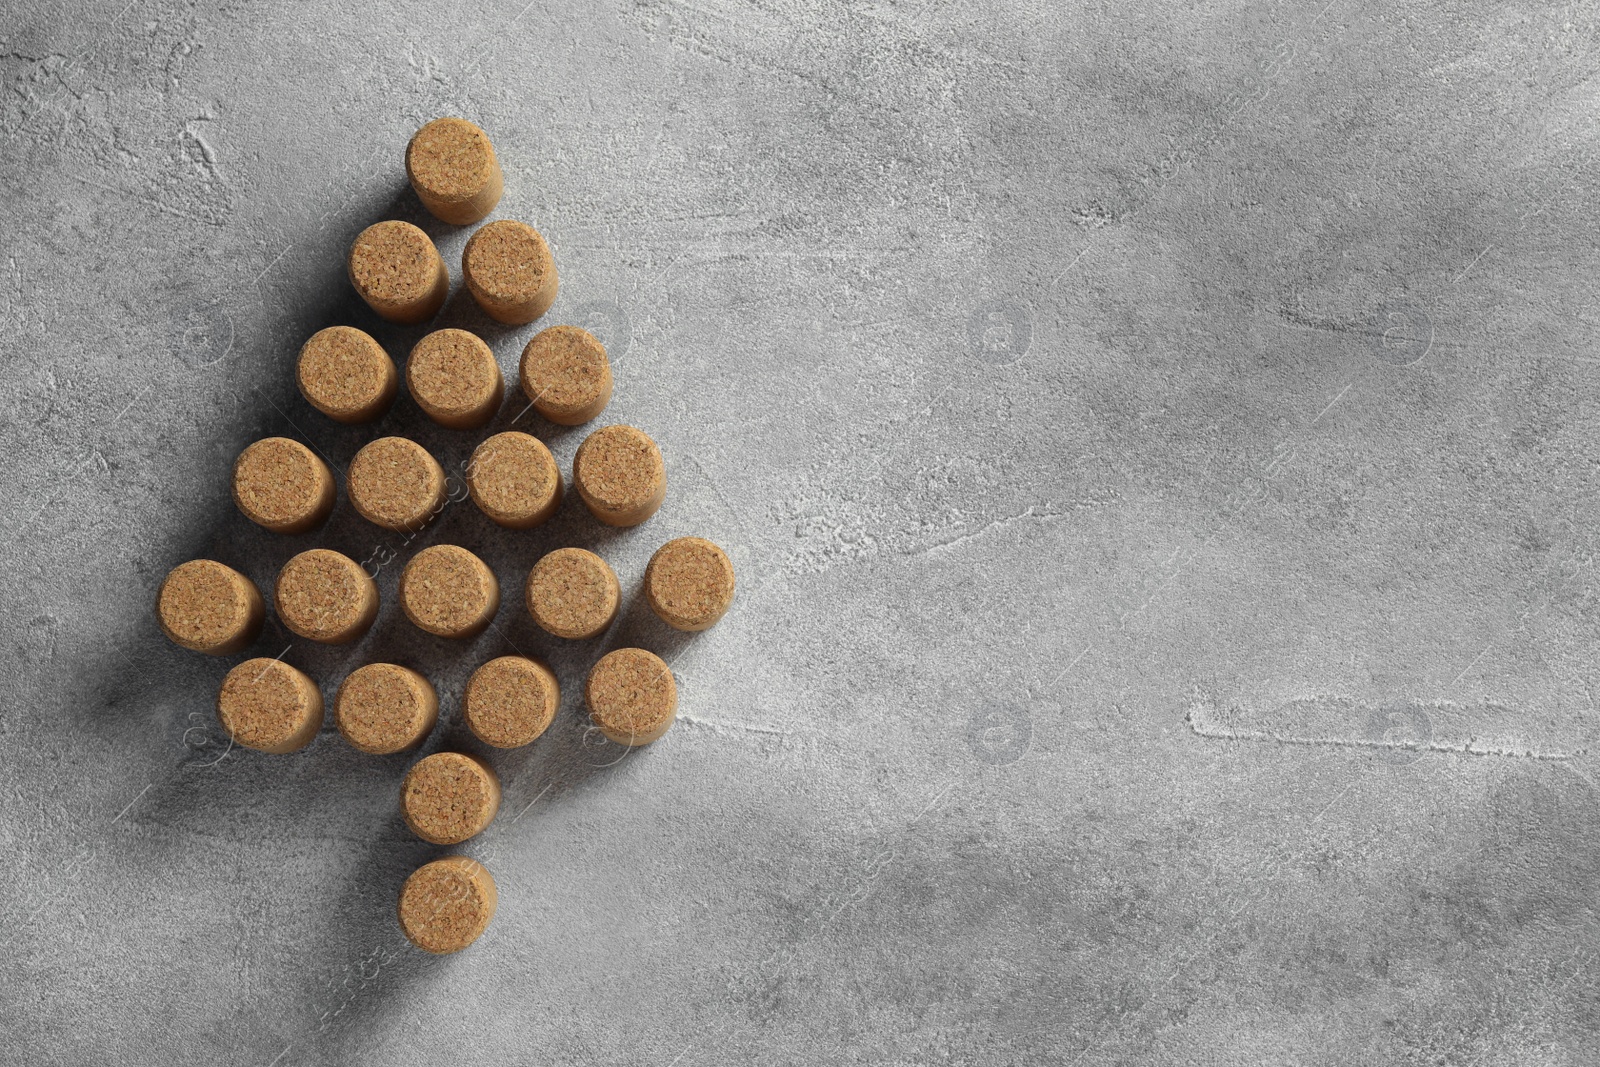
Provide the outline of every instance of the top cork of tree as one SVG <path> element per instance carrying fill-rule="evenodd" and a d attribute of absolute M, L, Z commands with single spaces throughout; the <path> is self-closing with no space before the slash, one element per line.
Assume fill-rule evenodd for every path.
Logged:
<path fill-rule="evenodd" d="M 481 128 L 463 118 L 444 117 L 430 122 L 413 135 L 406 152 L 406 168 L 410 182 L 424 206 L 442 221 L 455 225 L 467 225 L 483 219 L 494 209 L 503 194 L 503 175 L 490 139 Z"/>

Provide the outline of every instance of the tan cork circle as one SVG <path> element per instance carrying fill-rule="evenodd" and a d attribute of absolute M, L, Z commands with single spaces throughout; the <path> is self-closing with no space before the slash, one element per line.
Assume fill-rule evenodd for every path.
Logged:
<path fill-rule="evenodd" d="M 499 748 L 514 748 L 529 744 L 543 734 L 553 720 L 560 703 L 560 688 L 557 678 L 546 665 L 522 656 L 504 656 L 492 660 L 478 668 L 471 677 L 462 704 L 463 719 L 471 732 L 484 743 Z"/>
<path fill-rule="evenodd" d="M 362 517 L 380 527 L 398 532 L 414 532 L 423 528 L 443 509 L 447 495 L 447 480 L 443 468 L 425 448 L 410 439 L 392 436 L 377 439 L 364 446 L 352 460 L 346 478 L 346 488 L 351 504 Z"/>
<path fill-rule="evenodd" d="M 341 423 L 356 424 L 373 421 L 387 412 L 398 391 L 398 375 L 394 362 L 376 340 L 361 330 L 346 326 L 334 326 L 319 331 L 302 345 L 296 368 L 297 383 L 302 394 L 310 404 L 325 415 Z"/>
<path fill-rule="evenodd" d="M 525 589 L 526 605 L 535 622 L 543 629 L 555 636 L 570 639 L 588 639 L 603 633 L 615 618 L 620 604 L 620 586 L 612 568 L 596 554 L 583 549 L 568 547 L 549 553 L 537 562 L 530 572 Z"/>
<path fill-rule="evenodd" d="M 319 731 L 323 720 L 323 700 L 319 689 L 308 676 L 280 660 L 257 658 L 241 663 L 228 673 L 219 692 L 217 706 L 220 724 L 234 742 L 245 747 L 272 754 L 283 754 L 299 750 L 309 744 Z"/>
<path fill-rule="evenodd" d="M 377 587 L 365 570 L 350 558 L 332 550 L 313 548 L 290 559 L 279 572 L 274 592 L 274 602 L 279 618 L 291 631 L 307 639 L 329 644 L 349 643 L 363 636 L 376 618 L 379 602 Z"/>
<path fill-rule="evenodd" d="M 183 648 L 213 655 L 230 655 L 241 651 L 256 639 L 264 622 L 265 606 L 259 590 L 248 578 L 223 564 L 209 560 L 193 560 L 175 567 L 162 582 L 157 598 L 157 621 L 165 636 Z"/>
<path fill-rule="evenodd" d="M 445 845 L 460 843 L 482 832 L 493 820 L 501 802 L 501 788 L 497 777 L 487 764 L 472 756 L 455 752 L 439 752 L 418 761 L 409 771 L 402 785 L 400 802 L 402 817 L 414 834 L 433 844 Z"/>
<path fill-rule="evenodd" d="M 654 553 L 646 569 L 644 589 L 648 603 L 659 618 L 674 628 L 684 631 L 703 631 L 722 618 L 732 603 L 735 591 L 735 577 L 731 560 L 719 546 L 703 538 L 685 537 L 669 541 Z"/>
<path fill-rule="evenodd" d="M 500 408 L 504 395 L 504 380 L 493 352 L 483 340 L 469 331 L 451 328 L 435 331 L 424 336 L 413 348 L 407 361 L 406 376 L 408 390 L 420 408 L 437 424 L 454 429 L 468 430 L 480 428 L 489 422 Z"/>
<path fill-rule="evenodd" d="M 481 128 L 462 118 L 446 117 L 429 122 L 416 133 L 407 146 L 405 161 L 408 177 L 414 190 L 425 207 L 438 218 L 453 225 L 466 225 L 479 221 L 492 211 L 503 194 L 503 174 L 490 139 Z"/>
<path fill-rule="evenodd" d="M 526 345 L 520 362 L 519 373 L 521 390 L 541 416 L 558 425 L 577 425 L 595 419 L 613 396 L 614 380 L 607 353 L 600 341 L 587 331 L 571 325 L 557 325 L 541 331 Z"/>
<path fill-rule="evenodd" d="M 468 947 L 485 932 L 497 908 L 498 898 L 496 883 L 483 865 L 465 856 L 449 856 L 425 865 L 409 876 L 402 888 L 398 903 L 399 922 L 407 938 L 420 949 L 436 954 L 454 953 Z"/>
<path fill-rule="evenodd" d="M 585 684 L 585 698 L 593 723 L 610 741 L 629 746 L 644 745 L 659 739 L 675 721 L 677 696 L 675 680 L 667 664 L 653 653 L 637 648 L 622 648 L 607 654 L 591 670 Z"/>
<path fill-rule="evenodd" d="M 438 697 L 433 685 L 417 671 L 392 663 L 374 663 L 361 667 L 347 676 L 338 689 L 334 703 L 334 719 L 340 734 L 355 748 L 368 754 L 385 755 L 405 751 L 420 745 L 432 730 L 438 718 Z"/>
<path fill-rule="evenodd" d="M 469 638 L 481 633 L 491 623 L 500 603 L 498 583 L 492 571 L 474 554 L 462 547 L 453 545 L 437 545 L 421 550 L 407 565 L 400 580 L 400 598 L 403 611 L 413 624 L 433 635 L 450 638 Z"/>
<path fill-rule="evenodd" d="M 480 227 L 468 241 L 463 252 L 462 267 L 466 286 L 482 310 L 496 321 L 510 325 L 526 324 L 540 318 L 555 301 L 559 284 L 556 268 L 547 244 L 539 233 L 527 224 L 512 220 L 499 220 Z"/>
<path fill-rule="evenodd" d="M 564 496 L 560 470 L 548 448 L 535 437 L 516 431 L 506 431 L 488 438 L 475 449 L 468 466 L 467 481 L 469 492 L 478 508 L 495 523 L 508 528 L 525 529 L 541 525 L 556 513 Z"/>
<path fill-rule="evenodd" d="M 661 453 L 655 442 L 644 432 L 627 425 L 613 425 L 596 430 L 580 445 L 574 459 L 573 485 L 590 512 L 604 524 L 622 527 L 637 525 L 654 515 L 665 499 L 666 474 Z"/>
<path fill-rule="evenodd" d="M 305 445 L 287 438 L 273 437 L 257 441 L 246 448 L 235 461 L 232 477 L 232 495 L 237 507 L 251 521 L 276 533 L 293 534 L 309 531 L 324 522 L 332 511 L 336 497 L 334 478 L 326 463 Z"/>
<path fill-rule="evenodd" d="M 391 220 L 374 224 L 357 236 L 346 263 L 349 278 L 360 296 L 379 317 L 401 324 L 417 324 L 432 318 L 443 305 L 449 290 L 449 272 L 436 247 L 424 231 L 409 223 Z"/>

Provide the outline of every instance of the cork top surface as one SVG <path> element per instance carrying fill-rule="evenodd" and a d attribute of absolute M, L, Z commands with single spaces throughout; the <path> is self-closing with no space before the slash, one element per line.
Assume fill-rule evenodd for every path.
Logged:
<path fill-rule="evenodd" d="M 696 537 L 685 537 L 669 541 L 653 555 L 647 567 L 645 580 L 646 594 L 655 609 L 681 625 L 694 626 L 708 625 L 724 614 L 734 597 L 735 577 L 731 561 L 723 550 L 711 541 Z"/>
<path fill-rule="evenodd" d="M 424 300 L 434 288 L 441 263 L 437 250 L 425 232 L 412 224 L 391 219 L 369 227 L 356 238 L 349 256 L 348 269 L 353 285 L 370 299 L 383 303 L 406 304 Z"/>
<path fill-rule="evenodd" d="M 664 463 L 658 446 L 648 435 L 631 426 L 613 425 L 594 431 L 581 445 L 574 459 L 574 476 L 593 505 L 605 511 L 626 512 L 639 507 L 660 491 L 665 481 Z"/>
<path fill-rule="evenodd" d="M 401 751 L 416 743 L 437 720 L 437 697 L 427 680 L 415 672 L 395 664 L 375 663 L 363 666 L 346 677 L 336 694 L 334 712 L 337 729 L 354 748 L 373 754 L 388 754 Z"/>
<path fill-rule="evenodd" d="M 347 490 L 352 504 L 362 516 L 384 527 L 398 529 L 416 529 L 425 524 L 439 506 L 445 490 L 443 470 L 423 446 L 406 438 L 384 437 L 371 442 L 362 448 L 351 462 L 347 475 Z"/>
<path fill-rule="evenodd" d="M 302 346 L 297 365 L 297 381 L 302 393 L 312 405 L 332 417 L 351 416 L 370 408 L 382 400 L 396 374 L 393 362 L 379 343 L 364 331 L 348 326 L 334 326 L 318 331 Z"/>
<path fill-rule="evenodd" d="M 425 335 L 411 351 L 406 370 L 408 390 L 429 415 L 461 416 L 469 414 L 479 409 L 503 389 L 503 379 L 493 352 L 482 339 L 466 330 L 446 328 Z"/>
<path fill-rule="evenodd" d="M 407 148 L 406 165 L 410 180 L 436 199 L 455 202 L 466 201 L 477 195 L 493 180 L 495 158 L 491 141 L 483 130 L 469 121 L 451 116 L 430 121 L 414 135 Z"/>
<path fill-rule="evenodd" d="M 411 768 L 402 785 L 401 806 L 403 818 L 415 834 L 432 844 L 452 844 L 467 840 L 486 828 L 498 809 L 500 790 L 494 774 L 486 765 L 468 755 L 452 752 L 440 752 L 424 758 Z"/>
<path fill-rule="evenodd" d="M 598 555 L 583 549 L 568 547 L 551 552 L 539 560 L 531 570 L 526 587 L 527 606 L 536 623 L 555 636 L 578 639 L 594 636 L 609 624 L 619 606 L 620 590 L 613 571 Z"/>
<path fill-rule="evenodd" d="M 253 521 L 265 525 L 293 523 L 316 511 L 321 503 L 330 474 L 320 459 L 305 445 L 287 438 L 273 437 L 255 442 L 242 452 L 235 463 L 233 477 L 233 495 L 240 509 Z"/>
<path fill-rule="evenodd" d="M 452 545 L 435 545 L 422 550 L 407 565 L 401 576 L 400 593 L 403 609 L 412 622 L 431 633 L 448 636 L 474 629 L 486 613 L 492 613 L 498 603 L 498 587 L 492 571 L 475 555 L 463 547 Z"/>
<path fill-rule="evenodd" d="M 409 876 L 402 888 L 398 907 L 399 919 L 403 931 L 412 942 L 426 951 L 442 954 L 458 951 L 467 947 L 485 931 L 497 905 L 497 889 L 486 868 L 467 857 L 451 856 L 426 864 Z"/>
<path fill-rule="evenodd" d="M 522 388 L 530 401 L 549 409 L 578 411 L 593 405 L 612 385 L 607 352 L 601 342 L 586 330 L 571 325 L 558 325 L 543 330 L 528 342 L 521 357 L 520 370 Z"/>
<path fill-rule="evenodd" d="M 343 554 L 328 549 L 312 549 L 291 558 L 278 574 L 274 598 L 277 613 L 294 633 L 318 640 L 332 639 L 344 634 L 362 618 L 372 586 L 371 580 L 359 564 Z"/>
<path fill-rule="evenodd" d="M 559 704 L 559 686 L 553 673 L 541 664 L 521 656 L 505 656 L 490 661 L 479 668 L 470 679 L 463 702 L 463 717 L 472 733 L 487 744 L 502 748 L 514 748 L 533 742 L 549 727 Z"/>
<path fill-rule="evenodd" d="M 675 681 L 668 665 L 653 653 L 637 648 L 622 648 L 607 654 L 592 668 L 586 683 L 585 698 L 595 723 L 608 732 L 623 735 L 645 736 L 657 731 L 675 715 L 677 700 Z"/>
<path fill-rule="evenodd" d="M 463 269 L 475 288 L 495 302 L 522 303 L 541 291 L 554 269 L 553 259 L 542 236 L 529 225 L 515 220 L 499 220 L 481 227 L 468 241 L 463 252 Z"/>
<path fill-rule="evenodd" d="M 221 563 L 209 560 L 193 560 L 175 567 L 163 580 L 158 593 L 157 613 L 160 625 L 169 638 L 181 646 L 202 651 L 226 644 L 238 636 L 251 622 L 254 604 L 248 579 Z"/>
<path fill-rule="evenodd" d="M 309 718 L 320 713 L 320 695 L 306 685 L 300 672 L 279 660 L 256 657 L 234 667 L 226 677 L 219 693 L 217 705 L 219 718 L 225 730 L 240 744 L 257 749 L 279 748 L 307 727 Z"/>
<path fill-rule="evenodd" d="M 535 437 L 518 431 L 507 431 L 495 435 L 482 442 L 473 453 L 467 476 L 469 491 L 480 508 L 497 521 L 519 521 L 548 508 L 560 485 L 560 471 L 549 449 Z"/>

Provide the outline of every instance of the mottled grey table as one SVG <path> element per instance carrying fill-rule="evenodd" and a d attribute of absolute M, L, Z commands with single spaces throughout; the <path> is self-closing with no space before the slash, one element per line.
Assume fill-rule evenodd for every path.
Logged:
<path fill-rule="evenodd" d="M 0 1060 L 9 1063 L 1116 1064 L 1592 1064 L 1600 1055 L 1595 672 L 1597 504 L 1600 26 L 1592 3 L 847 4 L 672 3 L 355 6 L 8 3 L 0 24 L 0 441 L 5 457 L 0 743 Z M 375 429 L 332 425 L 297 395 L 293 355 L 314 329 L 349 322 L 403 355 L 420 331 L 380 324 L 349 291 L 341 257 L 358 230 L 383 217 L 419 222 L 454 262 L 467 233 L 429 220 L 405 184 L 401 152 L 412 130 L 441 113 L 473 118 L 494 136 L 508 180 L 498 215 L 530 221 L 551 240 L 563 281 L 550 321 L 586 324 L 611 346 L 619 383 L 607 418 L 646 428 L 668 457 L 669 503 L 641 528 L 603 531 L 573 505 L 539 531 L 502 532 L 464 503 L 408 545 L 340 509 L 322 532 L 284 539 L 250 526 L 229 503 L 228 467 L 244 444 L 271 433 L 312 441 L 342 466 Z M 530 749 L 494 755 L 508 799 L 492 829 L 467 846 L 499 879 L 500 910 L 485 938 L 456 957 L 427 958 L 404 943 L 392 913 L 399 883 L 437 851 L 408 835 L 394 809 L 406 757 L 363 758 L 330 730 L 294 757 L 230 750 L 211 710 L 227 662 L 170 647 L 152 625 L 153 590 L 170 566 L 203 555 L 239 566 L 266 588 L 287 556 L 316 544 L 384 558 L 380 624 L 356 647 L 310 647 L 271 621 L 253 654 L 284 656 L 332 689 L 359 662 L 395 658 L 434 678 L 447 715 L 429 747 L 468 745 L 456 713 L 470 668 L 514 648 L 550 660 L 566 689 L 557 725 Z M 579 683 L 600 650 L 634 642 L 662 653 L 679 676 L 682 720 L 660 744 L 627 753 L 585 734 Z M 509 592 L 494 630 L 467 645 L 423 637 L 397 611 L 398 566 L 422 543 L 460 543 L 484 555 Z M 537 632 L 515 595 L 534 559 L 558 544 L 593 546 L 616 565 L 632 605 L 606 639 L 567 645 Z M 653 548 L 686 533 L 726 545 L 742 583 L 734 611 L 703 636 L 673 635 L 631 598 Z M 405 398 L 377 430 L 411 434 L 456 466 L 479 436 L 433 428 Z M 458 291 L 438 321 L 483 332 L 510 375 L 531 328 L 496 328 Z M 508 404 L 494 426 L 533 427 L 567 465 L 580 438 Z"/>

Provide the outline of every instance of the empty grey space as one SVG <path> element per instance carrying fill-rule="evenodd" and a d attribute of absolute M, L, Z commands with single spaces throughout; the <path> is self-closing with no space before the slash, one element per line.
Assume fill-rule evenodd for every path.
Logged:
<path fill-rule="evenodd" d="M 6 459 L 0 562 L 0 1062 L 319 1064 L 1594 1064 L 1600 1057 L 1600 826 L 1596 726 L 1600 256 L 1600 18 L 1592 4 L 1485 1 L 1171 4 L 650 2 L 595 6 L 7 2 L 0 20 L 0 446 Z M 334 425 L 299 397 L 292 365 L 306 336 L 341 322 L 372 331 L 399 361 L 424 330 L 380 323 L 350 290 L 342 260 L 359 230 L 387 217 L 417 222 L 440 243 L 456 287 L 436 323 L 479 331 L 513 383 L 521 347 L 544 324 L 584 324 L 610 346 L 618 383 L 603 422 L 638 425 L 662 445 L 670 486 L 660 514 L 628 531 L 596 526 L 574 499 L 544 528 L 502 531 L 463 501 L 416 539 L 379 532 L 341 502 L 324 530 L 280 538 L 247 523 L 228 497 L 233 457 L 262 435 L 311 442 L 340 469 L 374 435 L 413 435 L 455 471 L 486 434 L 514 425 L 546 439 L 566 471 L 585 432 L 542 423 L 514 394 L 482 434 L 434 428 L 406 396 L 375 426 Z M 296 640 L 272 619 L 249 655 L 284 656 L 332 693 L 355 666 L 385 659 L 416 666 L 440 689 L 442 724 L 423 751 L 476 748 L 458 718 L 465 678 L 491 656 L 517 651 L 551 662 L 564 689 L 556 725 L 528 749 L 490 754 L 506 788 L 496 824 L 456 851 L 415 840 L 396 812 L 407 757 L 364 757 L 332 730 L 290 757 L 230 748 L 212 709 L 230 660 L 181 651 L 155 628 L 154 591 L 171 566 L 202 556 L 237 566 L 267 591 L 284 560 L 316 545 L 374 562 L 384 606 L 370 635 L 341 649 Z M 529 221 L 549 239 L 562 279 L 555 308 L 535 327 L 495 326 L 460 288 L 461 229 L 432 220 L 407 186 L 401 156 L 412 132 L 441 114 L 473 119 L 493 137 L 507 180 L 495 217 Z M 499 883 L 499 910 L 484 938 L 460 955 L 430 958 L 403 940 L 393 909 L 406 874 L 448 850 L 481 858 Z M 581 680 L 606 649 L 636 644 L 664 655 L 678 677 L 681 721 L 656 745 L 626 751 L 586 733 Z M 482 554 L 505 593 L 495 627 L 470 643 L 433 639 L 408 624 L 394 596 L 400 568 L 420 546 L 444 542 Z M 624 583 L 625 614 L 603 639 L 565 643 L 537 631 L 520 600 L 533 561 L 563 544 L 600 551 Z M 739 571 L 734 610 L 700 636 L 665 630 L 637 594 L 650 552 L 680 534 L 717 540 Z"/>

